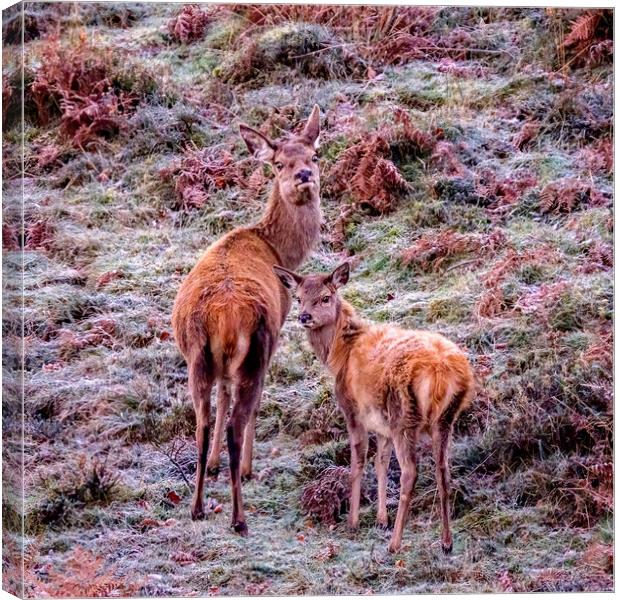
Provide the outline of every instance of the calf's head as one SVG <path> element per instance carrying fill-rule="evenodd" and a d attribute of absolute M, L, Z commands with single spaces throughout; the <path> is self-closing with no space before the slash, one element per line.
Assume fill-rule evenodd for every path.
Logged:
<path fill-rule="evenodd" d="M 273 140 L 256 130 L 244 124 L 240 124 L 240 133 L 251 153 L 258 159 L 272 165 L 282 198 L 295 205 L 302 205 L 312 201 L 318 202 L 320 191 L 318 144 L 320 129 L 320 110 L 316 104 L 301 134 L 280 140 Z"/>
<path fill-rule="evenodd" d="M 328 274 L 314 274 L 302 276 L 279 266 L 273 266 L 274 271 L 283 283 L 297 299 L 299 304 L 299 311 L 298 320 L 306 329 L 318 329 L 336 323 L 340 311 L 341 301 L 337 290 L 348 282 L 350 269 L 349 264 L 345 262 L 339 266 L 332 272 Z"/>

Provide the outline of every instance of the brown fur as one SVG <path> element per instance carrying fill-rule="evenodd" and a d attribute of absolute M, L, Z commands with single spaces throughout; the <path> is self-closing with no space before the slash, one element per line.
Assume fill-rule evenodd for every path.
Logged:
<path fill-rule="evenodd" d="M 206 467 L 213 476 L 217 474 L 225 419 L 232 400 L 232 410 L 226 426 L 233 496 L 233 528 L 244 535 L 247 531 L 243 510 L 240 485 L 241 477 L 250 477 L 254 424 L 266 370 L 276 345 L 278 335 L 290 307 L 290 299 L 271 268 L 276 262 L 296 269 L 319 240 L 321 219 L 319 200 L 319 172 L 315 150 L 319 132 L 319 113 L 316 105 L 302 134 L 283 141 L 273 141 L 245 125 L 240 126 L 241 134 L 249 148 L 258 158 L 273 165 L 276 177 L 263 218 L 256 225 L 235 229 L 210 246 L 180 287 L 173 309 L 172 321 L 177 343 L 188 364 L 189 386 L 197 417 L 196 433 L 198 460 L 192 514 L 193 519 L 204 517 L 203 490 Z M 210 394 L 214 381 L 218 381 L 217 411 L 211 451 L 206 461 L 210 423 Z"/>
<path fill-rule="evenodd" d="M 304 278 L 278 267 L 274 268 L 286 286 L 295 289 L 300 302 L 300 318 L 308 329 L 308 338 L 317 355 L 326 365 L 336 380 L 335 394 L 346 419 L 351 443 L 351 507 L 349 525 L 357 528 L 361 479 L 366 456 L 368 431 L 375 431 L 378 437 L 377 454 L 375 461 L 379 486 L 378 524 L 387 527 L 386 494 L 387 469 L 393 443 L 401 468 L 401 495 L 390 550 L 395 552 L 399 549 L 416 477 L 416 442 L 420 432 L 432 435 L 443 523 L 442 546 L 446 552 L 451 551 L 452 541 L 449 526 L 449 475 L 448 456 L 452 427 L 459 414 L 470 402 L 474 392 L 474 379 L 470 365 L 465 355 L 454 343 L 436 333 L 403 329 L 392 325 L 376 325 L 364 321 L 357 316 L 352 306 L 340 298 L 336 289 L 348 281 L 348 267 L 346 263 L 329 275 L 311 275 Z"/>

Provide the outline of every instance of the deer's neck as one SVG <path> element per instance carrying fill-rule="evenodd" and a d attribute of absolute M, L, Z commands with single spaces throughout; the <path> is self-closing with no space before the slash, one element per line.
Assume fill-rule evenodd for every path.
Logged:
<path fill-rule="evenodd" d="M 282 266 L 289 269 L 296 269 L 306 258 L 319 241 L 322 215 L 318 198 L 301 205 L 294 205 L 281 197 L 277 180 L 273 186 L 265 212 L 262 218 L 255 228 L 274 248 L 280 256 Z"/>
<path fill-rule="evenodd" d="M 308 338 L 313 349 L 321 361 L 327 366 L 331 373 L 335 376 L 345 367 L 351 350 L 358 336 L 369 327 L 363 320 L 359 318 L 352 306 L 345 301 L 341 301 L 336 322 L 318 329 L 308 330 Z"/>

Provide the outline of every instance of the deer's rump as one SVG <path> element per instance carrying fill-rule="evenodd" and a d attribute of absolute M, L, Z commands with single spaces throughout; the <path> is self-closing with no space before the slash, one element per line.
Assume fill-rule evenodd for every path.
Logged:
<path fill-rule="evenodd" d="M 378 408 L 386 414 L 397 415 L 415 414 L 421 421 L 424 429 L 430 428 L 448 408 L 452 400 L 457 396 L 462 398 L 455 409 L 457 413 L 464 409 L 470 400 L 473 378 L 470 366 L 464 353 L 454 344 L 441 335 L 430 332 L 408 330 L 387 326 L 376 326 L 359 338 L 351 353 L 349 368 L 349 385 L 362 403 L 368 405 L 368 411 Z"/>
<path fill-rule="evenodd" d="M 234 231 L 210 247 L 180 287 L 173 311 L 172 321 L 176 339 L 180 349 L 188 362 L 207 351 L 213 360 L 216 377 L 232 377 L 250 351 L 255 351 L 256 339 L 266 339 L 272 347 L 290 307 L 290 301 L 272 270 L 272 265 L 278 261 L 278 256 L 268 244 L 250 231 L 241 229 Z"/>

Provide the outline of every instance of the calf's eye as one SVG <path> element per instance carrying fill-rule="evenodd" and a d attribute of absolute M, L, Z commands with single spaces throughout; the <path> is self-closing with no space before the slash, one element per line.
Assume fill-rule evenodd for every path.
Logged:
<path fill-rule="evenodd" d="M 275 166 L 277 170 L 281 170 L 284 166 L 283 163 L 279 162 L 276 162 L 274 166 Z"/>
<path fill-rule="evenodd" d="M 330 296 L 324 296 L 322 299 L 322 303 L 325 304 L 329 303 L 330 299 Z"/>
<path fill-rule="evenodd" d="M 312 156 L 312 161 L 314 162 L 318 162 L 319 160 L 319 156 L 315 154 L 315 155 Z"/>

